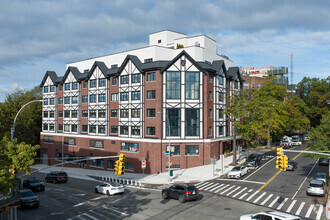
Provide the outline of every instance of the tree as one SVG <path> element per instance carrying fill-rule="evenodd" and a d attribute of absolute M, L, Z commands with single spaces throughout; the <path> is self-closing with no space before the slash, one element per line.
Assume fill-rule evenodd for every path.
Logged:
<path fill-rule="evenodd" d="M 37 145 L 33 146 L 25 143 L 24 142 L 18 143 L 16 138 L 12 139 L 14 140 L 10 142 L 8 137 L 5 137 L 1 140 L 0 145 L 0 190 L 3 195 L 7 195 L 9 192 L 9 190 L 14 188 L 15 176 L 14 172 L 8 172 L 14 168 L 17 170 L 22 171 L 30 175 L 30 165 L 33 164 L 34 160 L 33 158 L 36 156 L 36 151 L 41 146 Z"/>
<path fill-rule="evenodd" d="M 313 150 L 316 151 L 329 151 L 330 147 L 330 111 L 328 111 L 322 118 L 320 122 L 320 125 L 314 128 L 313 127 L 309 133 L 310 139 L 310 141 L 314 141 L 314 143 L 312 146 Z"/>
<path fill-rule="evenodd" d="M 327 103 L 330 99 L 330 82 L 329 84 L 330 77 L 326 78 L 328 79 L 308 78 L 304 77 L 302 81 L 298 84 L 297 89 L 299 96 L 306 104 L 306 108 L 304 112 L 310 120 L 311 127 L 314 127 L 320 124 L 320 121 L 323 115 L 327 113 L 330 109 L 330 107 Z"/>

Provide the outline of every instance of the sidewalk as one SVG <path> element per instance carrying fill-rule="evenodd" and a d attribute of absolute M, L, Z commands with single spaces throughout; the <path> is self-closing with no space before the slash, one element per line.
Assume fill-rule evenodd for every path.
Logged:
<path fill-rule="evenodd" d="M 158 174 L 152 174 L 128 173 L 128 172 L 123 175 L 115 175 L 113 171 L 100 170 L 79 168 L 63 167 L 63 170 L 68 173 L 69 177 L 77 178 L 82 179 L 93 180 L 100 179 L 98 180 L 113 179 L 118 179 L 122 181 L 126 180 L 132 182 L 133 180 L 137 182 L 141 185 L 151 184 L 156 185 L 161 185 L 175 183 L 188 183 L 204 181 L 216 178 L 229 172 L 233 167 L 228 164 L 232 164 L 233 156 L 229 156 L 222 161 L 220 160 L 216 161 L 216 165 L 208 165 L 174 171 L 172 177 L 169 176 L 169 172 L 166 172 Z M 38 164 L 31 166 L 31 170 L 36 170 L 43 169 L 38 172 L 47 173 L 51 171 L 55 171 L 62 170 L 62 166 L 56 167 L 46 168 L 48 165 Z M 243 163 L 245 159 L 238 161 L 238 163 Z M 236 157 L 239 158 L 239 155 Z"/>

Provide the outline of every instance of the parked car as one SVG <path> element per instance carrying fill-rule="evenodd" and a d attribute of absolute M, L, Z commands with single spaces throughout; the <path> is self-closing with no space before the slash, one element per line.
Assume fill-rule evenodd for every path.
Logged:
<path fill-rule="evenodd" d="M 23 187 L 26 188 L 30 189 L 34 192 L 40 191 L 44 191 L 45 190 L 45 186 L 43 182 L 39 179 L 35 178 L 28 178 L 23 181 Z"/>
<path fill-rule="evenodd" d="M 277 211 L 266 211 L 264 212 L 260 212 L 256 214 L 247 214 L 240 217 L 240 220 L 285 220 L 283 219 L 290 220 L 299 220 L 302 218 L 290 214 Z"/>
<path fill-rule="evenodd" d="M 290 160 L 288 163 L 288 167 L 285 169 L 288 171 L 294 171 L 297 167 L 297 163 L 294 161 Z"/>
<path fill-rule="evenodd" d="M 321 172 L 317 172 L 315 178 L 317 180 L 322 180 L 327 186 L 328 182 L 328 177 L 326 173 Z"/>
<path fill-rule="evenodd" d="M 48 173 L 46 177 L 45 176 L 45 180 L 46 182 L 50 182 L 57 183 L 62 182 L 66 183 L 68 180 L 68 176 L 66 172 L 62 171 L 55 171 Z"/>
<path fill-rule="evenodd" d="M 187 201 L 193 201 L 198 199 L 199 195 L 199 191 L 196 187 L 196 186 L 191 185 L 175 184 L 177 185 L 173 185 L 170 187 L 162 190 L 162 198 L 165 199 L 178 199 L 180 203 L 183 203 Z"/>
<path fill-rule="evenodd" d="M 299 136 L 297 134 L 296 136 L 292 136 L 292 146 L 298 146 L 302 145 L 302 143 Z"/>
<path fill-rule="evenodd" d="M 318 165 L 327 166 L 329 165 L 329 158 L 325 159 L 326 158 L 320 158 L 318 163 L 320 164 Z"/>
<path fill-rule="evenodd" d="M 37 196 L 35 195 L 33 191 L 29 189 L 30 190 L 22 190 L 19 192 L 20 200 L 20 208 L 28 208 L 33 207 L 38 208 L 39 206 L 39 200 Z"/>
<path fill-rule="evenodd" d="M 323 196 L 325 196 L 326 192 L 326 186 L 324 182 L 325 181 L 319 180 L 311 180 L 306 192 L 306 195 Z"/>
<path fill-rule="evenodd" d="M 228 178 L 240 178 L 242 176 L 246 175 L 248 171 L 248 168 L 245 166 L 236 166 L 238 167 L 234 167 L 227 175 Z"/>
<path fill-rule="evenodd" d="M 249 167 L 255 167 L 260 165 L 261 161 L 261 155 L 259 154 L 250 154 L 246 160 L 245 165 Z"/>
<path fill-rule="evenodd" d="M 95 187 L 95 192 L 97 193 L 101 193 L 105 194 L 109 196 L 111 195 L 120 194 L 124 193 L 125 190 L 123 185 L 118 183 L 110 182 L 112 183 L 104 183 Z"/>

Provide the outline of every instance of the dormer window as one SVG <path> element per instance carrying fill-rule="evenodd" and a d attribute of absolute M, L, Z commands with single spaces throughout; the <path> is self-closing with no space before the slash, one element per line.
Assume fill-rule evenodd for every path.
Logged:
<path fill-rule="evenodd" d="M 159 45 L 161 42 L 161 40 L 158 40 Z"/>

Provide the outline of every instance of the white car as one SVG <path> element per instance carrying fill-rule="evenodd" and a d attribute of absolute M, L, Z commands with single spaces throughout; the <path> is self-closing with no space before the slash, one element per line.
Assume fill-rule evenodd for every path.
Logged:
<path fill-rule="evenodd" d="M 285 213 L 277 211 L 267 211 L 265 212 L 260 212 L 256 214 L 247 214 L 240 217 L 240 220 L 256 220 L 261 219 L 278 220 L 282 220 L 286 219 L 291 220 L 298 220 L 302 219 L 300 217 Z"/>
<path fill-rule="evenodd" d="M 110 182 L 112 183 L 106 183 L 99 185 L 95 187 L 95 192 L 98 193 L 102 193 L 108 195 L 108 196 L 117 194 L 124 193 L 124 186 L 122 184 L 116 183 Z"/>
<path fill-rule="evenodd" d="M 246 175 L 248 171 L 248 168 L 245 166 L 239 166 L 235 167 L 227 174 L 228 178 L 240 178 L 242 176 Z"/>

